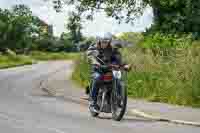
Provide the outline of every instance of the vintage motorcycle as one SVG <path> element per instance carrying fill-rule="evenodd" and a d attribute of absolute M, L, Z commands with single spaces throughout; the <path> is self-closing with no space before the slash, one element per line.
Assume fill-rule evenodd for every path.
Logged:
<path fill-rule="evenodd" d="M 112 64 L 107 67 L 108 69 L 102 72 L 101 80 L 100 81 L 97 85 L 96 87 L 98 88 L 97 103 L 99 110 L 98 112 L 94 112 L 92 108 L 91 108 L 89 103 L 89 108 L 90 112 L 93 117 L 97 117 L 101 112 L 108 113 L 112 113 L 112 119 L 118 121 L 120 121 L 123 117 L 126 111 L 127 101 L 127 91 L 125 83 L 127 73 L 128 69 L 125 68 L 124 65 L 112 65 Z M 91 97 L 92 89 L 88 89 L 90 90 L 89 99 L 91 99 Z M 92 82 L 93 81 L 90 82 L 90 87 L 88 88 L 91 88 Z"/>

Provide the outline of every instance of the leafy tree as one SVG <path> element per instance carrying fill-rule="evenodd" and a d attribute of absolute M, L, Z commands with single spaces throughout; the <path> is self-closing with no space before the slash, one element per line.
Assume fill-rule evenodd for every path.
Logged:
<path fill-rule="evenodd" d="M 47 33 L 50 31 L 44 32 L 46 33 L 43 32 L 44 28 L 48 28 L 48 25 L 43 21 L 36 16 L 33 15 L 29 7 L 28 7 L 24 5 L 16 5 L 10 10 L 5 9 L 5 10 L 0 9 L 0 51 L 6 52 L 4 51 L 8 48 L 16 52 L 20 53 L 24 53 L 32 49 L 37 50 L 49 50 L 53 51 L 57 48 L 58 40 L 60 39 L 53 37 L 52 33 Z"/>
<path fill-rule="evenodd" d="M 99 11 L 100 10 L 104 11 L 107 15 L 107 16 L 112 17 L 119 21 L 120 22 L 123 20 L 128 23 L 129 22 L 133 22 L 133 20 L 137 17 L 141 15 L 143 10 L 146 5 L 146 2 L 135 0 L 77 0 L 79 1 L 71 0 L 54 0 L 54 2 L 56 9 L 61 9 L 64 4 L 73 5 L 74 5 L 77 11 L 85 16 L 86 16 L 87 19 L 93 19 L 93 15 L 95 11 Z"/>
<path fill-rule="evenodd" d="M 166 33 L 180 33 L 184 32 L 187 33 L 191 32 L 196 34 L 200 34 L 200 1 L 198 0 L 77 0 L 79 1 L 71 0 L 54 0 L 58 5 L 57 7 L 61 8 L 63 4 L 73 5 L 77 8 L 75 9 L 83 15 L 81 16 L 86 16 L 86 18 L 92 19 L 95 11 L 99 11 L 100 10 L 104 11 L 107 15 L 107 16 L 112 17 L 119 21 L 119 22 L 124 21 L 128 23 L 129 22 L 134 22 L 135 18 L 142 15 L 142 14 L 146 6 L 149 5 L 153 8 L 154 20 L 154 24 L 149 31 L 158 31 Z"/>
<path fill-rule="evenodd" d="M 67 29 L 68 29 L 71 36 L 71 42 L 72 40 L 74 44 L 76 44 L 81 41 L 82 37 L 81 31 L 82 27 L 80 14 L 73 12 L 72 11 L 69 15 L 69 17 L 67 23 Z"/>
<path fill-rule="evenodd" d="M 62 45 L 63 46 L 62 49 L 63 50 L 68 52 L 73 51 L 74 47 L 74 45 L 72 43 L 71 38 L 71 34 L 69 33 L 65 33 L 63 32 L 60 37 L 60 42 Z"/>
<path fill-rule="evenodd" d="M 12 8 L 13 15 L 14 16 L 11 20 L 13 27 L 11 34 L 11 40 L 15 40 L 16 41 L 10 43 L 13 43 L 10 45 L 14 45 L 14 43 L 16 42 L 16 46 L 15 46 L 13 46 L 13 49 L 17 48 L 15 49 L 24 49 L 28 48 L 31 43 L 30 41 L 31 41 L 30 37 L 32 33 L 32 14 L 31 9 L 24 5 L 17 5 Z"/>
<path fill-rule="evenodd" d="M 148 3 L 152 6 L 154 13 L 154 24 L 151 30 L 158 31 L 158 30 L 166 33 L 187 32 L 186 33 L 192 32 L 194 33 L 197 32 L 197 34 L 200 30 L 200 23 L 199 25 L 200 19 L 200 1 L 190 0 L 149 0 Z"/>
<path fill-rule="evenodd" d="M 7 34 L 12 27 L 12 26 L 9 21 L 9 20 L 12 16 L 11 12 L 7 10 L 4 10 L 0 9 L 0 50 L 3 51 L 4 51 L 6 47 L 6 43 L 5 43 L 7 39 Z"/>
<path fill-rule="evenodd" d="M 17 5 L 13 7 L 11 11 L 7 10 L 1 10 L 0 13 L 0 22 L 1 34 L 0 32 L 1 38 L 1 49 L 9 48 L 13 50 L 22 49 L 23 52 L 28 47 L 30 40 L 32 16 L 32 14 L 29 8 L 24 5 Z"/>

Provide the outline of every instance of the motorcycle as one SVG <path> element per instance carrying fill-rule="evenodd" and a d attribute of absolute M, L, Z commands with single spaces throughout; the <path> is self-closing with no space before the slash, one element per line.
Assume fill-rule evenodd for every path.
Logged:
<path fill-rule="evenodd" d="M 100 81 L 96 86 L 98 90 L 97 100 L 97 104 L 100 109 L 99 108 L 98 112 L 93 111 L 89 103 L 89 108 L 90 112 L 93 117 L 97 117 L 101 112 L 108 113 L 112 113 L 112 119 L 116 121 L 120 121 L 123 117 L 126 111 L 127 101 L 127 90 L 124 82 L 126 77 L 127 72 L 128 70 L 123 66 L 125 65 L 112 65 L 112 64 L 108 66 L 108 70 L 104 71 L 102 74 Z M 91 81 L 90 84 L 89 89 L 89 99 L 92 99 L 91 96 L 92 91 L 91 86 L 93 81 Z"/>

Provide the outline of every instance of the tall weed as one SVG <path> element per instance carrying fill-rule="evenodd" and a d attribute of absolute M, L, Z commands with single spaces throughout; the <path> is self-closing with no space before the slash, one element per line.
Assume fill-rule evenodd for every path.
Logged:
<path fill-rule="evenodd" d="M 129 96 L 135 98 L 142 98 L 146 99 L 150 101 L 158 102 L 162 102 L 181 105 L 187 105 L 196 107 L 200 107 L 200 52 L 200 42 L 194 42 L 190 45 L 188 40 L 187 45 L 189 46 L 185 47 L 179 46 L 166 48 L 156 47 L 150 47 L 148 48 L 140 47 L 144 44 L 140 44 L 131 48 L 122 49 L 123 58 L 129 63 L 133 65 L 132 71 L 128 73 L 127 81 L 128 93 Z M 73 78 L 84 86 L 88 85 L 90 73 L 89 65 L 84 57 L 81 57 L 77 62 L 75 70 L 73 74 Z M 142 43 L 146 43 L 145 41 Z"/>
<path fill-rule="evenodd" d="M 200 46 L 193 45 L 188 48 L 173 48 L 173 54 L 164 55 L 160 54 L 154 55 L 151 49 L 146 49 L 144 50 L 140 48 L 136 48 L 123 50 L 124 56 L 129 63 L 133 64 L 134 68 L 132 72 L 128 76 L 128 92 L 130 96 L 137 98 L 145 98 L 151 101 L 171 103 L 174 104 L 185 105 L 200 106 L 200 64 L 200 55 L 198 51 L 200 50 Z M 160 51 L 159 47 L 157 50 Z"/>

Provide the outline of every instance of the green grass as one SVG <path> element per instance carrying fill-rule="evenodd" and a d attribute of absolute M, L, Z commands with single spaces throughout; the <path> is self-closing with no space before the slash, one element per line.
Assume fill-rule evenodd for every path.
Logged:
<path fill-rule="evenodd" d="M 36 60 L 40 60 L 44 61 L 49 60 L 61 60 L 72 59 L 76 59 L 79 55 L 79 53 L 72 53 L 58 52 L 60 53 L 46 52 L 35 51 L 30 53 L 30 57 Z"/>
<path fill-rule="evenodd" d="M 90 67 L 88 63 L 87 64 L 87 60 L 85 56 L 83 55 L 82 55 L 78 57 L 75 63 L 76 63 L 74 71 L 72 75 L 72 79 L 77 83 L 84 87 L 85 87 L 89 84 L 90 76 Z"/>
<path fill-rule="evenodd" d="M 22 55 L 11 56 L 10 54 L 10 56 L 0 55 L 0 69 L 5 68 L 20 66 L 22 65 L 33 64 L 34 62 L 30 57 Z"/>
<path fill-rule="evenodd" d="M 166 49 L 171 52 L 167 52 L 165 48 L 165 55 L 161 49 L 157 49 L 157 55 L 154 55 L 151 49 L 143 49 L 139 47 L 130 48 L 122 50 L 123 56 L 129 63 L 133 64 L 133 69 L 128 75 L 127 79 L 128 93 L 129 97 L 143 99 L 150 101 L 157 102 L 161 102 L 180 105 L 196 107 L 200 107 L 200 52 L 199 54 L 200 47 L 199 42 L 195 42 L 190 48 L 174 49 Z M 86 61 L 86 59 L 82 58 L 77 61 L 77 64 L 74 72 L 72 78 L 77 81 L 80 85 L 84 86 L 84 87 L 88 85 L 89 79 L 89 66 Z"/>
<path fill-rule="evenodd" d="M 17 55 L 13 54 L 9 55 L 10 54 L 6 55 L 0 55 L 0 69 L 5 68 L 20 66 L 25 65 L 31 64 L 35 63 L 40 60 L 44 61 L 53 60 L 68 60 L 70 59 L 75 60 L 77 57 L 78 59 L 79 53 L 63 53 L 65 52 L 55 53 L 45 52 L 33 51 L 35 52 L 31 52 L 28 56 L 22 55 Z"/>
<path fill-rule="evenodd" d="M 172 104 L 176 104 L 186 106 L 200 107 L 200 64 L 200 55 L 198 51 L 200 50 L 199 45 L 194 44 L 189 48 L 184 48 L 174 49 L 176 48 L 168 49 L 157 49 L 157 54 L 153 53 L 150 49 L 140 50 L 142 49 L 128 49 L 123 51 L 124 56 L 130 63 L 134 64 L 134 69 L 128 76 L 128 92 L 130 97 L 137 98 L 143 98 L 155 102 L 163 102 Z"/>

